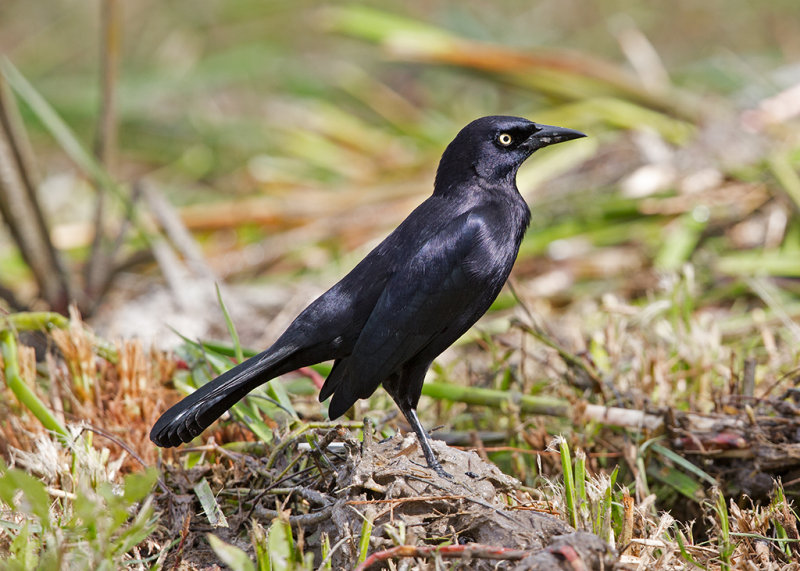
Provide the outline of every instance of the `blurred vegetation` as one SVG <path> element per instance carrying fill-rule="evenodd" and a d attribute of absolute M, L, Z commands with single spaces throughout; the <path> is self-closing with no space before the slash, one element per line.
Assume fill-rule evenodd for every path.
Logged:
<path fill-rule="evenodd" d="M 698 151 L 713 158 L 691 168 L 713 167 L 725 177 L 750 179 L 762 160 L 773 158 L 779 185 L 791 192 L 791 151 L 776 141 L 780 156 L 772 157 L 745 132 L 739 145 L 731 140 L 741 113 L 793 84 L 792 64 L 800 48 L 793 32 L 799 19 L 789 0 L 755 8 L 747 2 L 707 3 L 681 2 L 668 8 L 626 2 L 506 3 L 391 3 L 324 6 L 314 3 L 215 2 L 126 5 L 115 1 L 111 25 L 98 17 L 100 4 L 49 3 L 47 9 L 22 2 L 5 2 L 1 49 L 88 150 L 98 150 L 104 101 L 101 78 L 102 53 L 114 52 L 112 148 L 99 160 L 114 179 L 127 185 L 147 177 L 177 206 L 195 205 L 182 213 L 185 224 L 202 238 L 218 274 L 262 272 L 264 268 L 222 263 L 225 254 L 284 230 L 308 225 L 308 219 L 341 200 L 342 210 L 404 196 L 422 197 L 428 190 L 439 152 L 465 122 L 486 113 L 518 114 L 587 130 L 593 138 L 564 149 L 555 148 L 522 171 L 520 187 L 536 203 L 533 232 L 522 253 L 536 255 L 555 239 L 587 233 L 599 246 L 641 239 L 663 267 L 676 268 L 694 252 L 692 241 L 660 255 L 651 249 L 664 238 L 663 218 L 656 224 L 637 223 L 643 213 L 639 201 L 619 201 L 617 184 L 626 171 L 647 162 L 658 149 L 618 147 L 628 130 L 656 131 L 667 144 L 688 145 L 710 121 L 730 127 Z M 44 185 L 42 207 L 74 264 L 86 263 L 95 200 L 84 181 L 109 186 L 83 164 L 77 172 L 64 163 L 64 144 L 27 100 L 19 106 Z M 407 213 L 405 202 L 376 224 L 349 231 L 327 223 L 324 233 L 313 233 L 279 253 L 301 263 L 310 239 L 334 255 L 383 234 Z M 620 164 L 592 170 L 556 194 L 536 185 L 591 158 Z M 109 211 L 103 234 L 113 237 L 126 201 Z M 10 276 L 25 276 L 13 254 L 2 258 Z M 697 241 L 711 229 L 707 221 L 693 231 Z M 661 189 L 668 192 L 680 181 L 673 178 Z M 570 193 L 589 200 L 563 200 Z M 98 294 L 86 283 L 88 296 Z"/>
<path fill-rule="evenodd" d="M 796 518 L 789 502 L 800 490 L 796 438 L 774 426 L 794 427 L 800 284 L 800 129 L 800 14 L 794 0 L 756 4 L 739 0 L 645 4 L 631 0 L 359 3 L 178 1 L 26 2 L 11 0 L 0 4 L 1 112 L 0 167 L 19 176 L 0 179 L 5 228 L 0 243 L 0 294 L 9 310 L 49 308 L 64 313 L 73 299 L 85 315 L 114 312 L 137 296 L 116 281 L 121 272 L 139 273 L 182 294 L 170 266 L 183 263 L 203 276 L 203 288 L 213 292 L 214 279 L 257 278 L 287 288 L 299 280 L 330 284 L 429 193 L 438 156 L 460 127 L 478 115 L 513 114 L 584 130 L 590 138 L 539 152 L 520 172 L 519 187 L 534 213 L 511 283 L 485 320 L 434 366 L 420 412 L 447 424 L 449 437 L 467 441 L 533 490 L 553 486 L 563 519 L 607 537 L 631 541 L 626 502 L 634 496 L 638 509 L 636 537 L 667 542 L 647 552 L 655 559 L 674 545 L 684 561 L 704 560 L 728 569 L 741 554 L 769 540 L 775 562 L 796 557 Z M 187 340 L 174 357 L 125 342 L 113 347 L 72 320 L 48 313 L 10 313 L 0 324 L 7 436 L 1 452 L 33 450 L 42 425 L 66 438 L 69 423 L 84 420 L 122 440 L 138 455 L 135 462 L 113 447 L 124 472 L 156 460 L 146 432 L 169 397 L 164 380 L 185 393 L 221 371 L 241 348 Z M 97 524 L 97 533 L 78 546 L 114 563 L 153 530 L 152 509 L 141 481 L 126 479 L 124 500 L 109 493 L 103 479 L 63 491 L 52 473 L 44 491 L 17 469 L 0 468 L 0 499 L 18 513 L 0 521 L 7 534 L 0 547 L 28 568 L 57 557 L 80 557 L 64 546 L 82 532 L 72 507 Z M 232 410 L 234 421 L 213 433 L 219 443 L 250 450 L 256 437 L 272 463 L 286 442 L 305 434 L 322 414 L 312 383 L 325 367 L 270 385 Z M 732 437 L 733 423 L 717 434 L 661 433 L 579 414 L 600 404 L 696 424 L 698 413 L 753 424 L 753 448 Z M 309 560 L 277 518 L 267 534 L 299 566 Z M 43 493 L 63 497 L 63 536 L 51 531 Z M 51 355 L 44 364 L 18 336 L 43 331 Z M 187 468 L 227 457 L 212 447 L 180 457 Z M 217 556 L 247 569 L 238 548 L 211 539 Z M 355 412 L 386 411 L 394 406 L 381 391 Z M 204 305 L 183 307 L 183 311 L 218 313 L 213 293 Z M 545 448 L 559 432 L 567 435 L 555 459 Z M 733 502 L 745 495 L 764 503 L 751 511 Z M 257 554 L 266 532 L 259 526 L 250 533 Z M 29 496 L 29 507 L 15 504 L 14 486 Z M 109 514 L 88 513 L 90 502 L 109 506 Z M 28 204 L 23 217 L 14 216 L 15 197 Z M 682 524 L 706 516 L 714 529 Z M 199 501 L 217 505 L 207 482 Z M 573 475 L 567 439 L 578 451 Z M 388 418 L 378 428 L 387 435 L 397 426 Z M 28 459 L 27 473 L 42 471 Z M 116 393 L 107 379 L 122 381 Z"/>

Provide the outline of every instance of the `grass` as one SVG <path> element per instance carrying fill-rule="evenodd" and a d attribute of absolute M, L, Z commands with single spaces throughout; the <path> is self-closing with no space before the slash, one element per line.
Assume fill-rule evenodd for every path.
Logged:
<path fill-rule="evenodd" d="M 454 432 L 477 430 L 473 446 L 487 454 L 499 465 L 525 482 L 534 496 L 547 503 L 549 511 L 560 514 L 573 527 L 598 534 L 623 552 L 629 561 L 649 561 L 653 564 L 673 558 L 685 561 L 705 561 L 704 566 L 718 557 L 720 564 L 733 566 L 759 544 L 757 538 L 775 545 L 778 549 L 772 557 L 777 561 L 789 556 L 793 547 L 792 525 L 796 525 L 792 504 L 778 483 L 770 493 L 772 502 L 760 500 L 749 508 L 740 504 L 748 501 L 736 487 L 743 483 L 726 475 L 731 461 L 725 459 L 725 450 L 707 451 L 705 469 L 701 469 L 688 451 L 677 444 L 679 433 L 675 433 L 676 424 L 668 427 L 673 433 L 673 440 L 643 441 L 649 431 L 633 428 L 618 428 L 611 418 L 590 420 L 578 431 L 570 430 L 568 420 L 581 414 L 579 403 L 574 411 L 564 404 L 546 411 L 554 420 L 547 421 L 541 416 L 532 417 L 511 400 L 490 414 L 481 414 L 481 421 L 475 422 L 475 415 L 485 408 L 482 404 L 471 404 L 472 400 L 456 398 L 464 391 L 463 387 L 448 397 L 453 404 L 448 407 L 440 407 L 439 418 L 444 419 Z M 640 372 L 648 366 L 656 367 L 663 363 L 672 363 L 671 368 L 663 371 L 674 385 L 679 385 L 682 379 L 689 379 L 687 371 L 707 369 L 708 348 L 696 348 L 699 333 L 690 332 L 698 310 L 671 312 L 665 307 L 654 314 L 649 305 L 640 308 L 623 310 L 618 307 L 616 313 L 601 313 L 596 317 L 603 335 L 594 334 L 593 355 L 605 355 L 603 367 L 597 368 L 604 372 L 629 368 L 628 375 L 638 368 Z M 249 441 L 258 445 L 251 449 L 264 456 L 262 461 L 265 468 L 277 467 L 276 460 L 285 456 L 289 462 L 279 470 L 278 480 L 304 458 L 303 454 L 294 454 L 292 443 L 303 437 L 313 425 L 299 423 L 273 400 L 265 400 L 256 396 L 240 404 L 243 414 L 234 413 L 231 421 L 215 427 L 205 438 L 212 436 L 222 446 L 200 447 L 181 456 L 183 466 L 197 469 L 223 462 L 228 454 L 245 452 L 241 445 Z M 26 422 L 31 435 L 28 440 L 16 443 L 12 458 L 25 469 L 3 470 L 8 491 L 3 500 L 12 510 L 6 517 L 16 513 L 15 518 L 25 515 L 31 521 L 38 522 L 48 510 L 42 511 L 41 499 L 27 502 L 32 506 L 28 512 L 15 498 L 19 490 L 42 497 L 44 485 L 26 475 L 40 473 L 42 460 L 34 461 L 42 452 L 40 443 L 47 442 L 51 455 L 59 457 L 59 465 L 74 466 L 78 477 L 96 478 L 97 467 L 89 468 L 82 459 L 85 450 L 96 456 L 95 448 L 100 443 L 84 434 L 76 440 L 72 427 L 68 443 L 55 436 L 47 436 L 38 420 L 29 417 L 36 409 L 31 410 L 15 397 L 11 397 L 6 402 L 20 404 L 12 412 L 14 417 Z M 78 397 L 83 389 L 87 375 L 92 381 L 87 385 L 91 391 L 110 383 L 98 375 L 97 371 L 113 371 L 102 363 L 113 354 L 100 357 L 99 344 L 74 315 L 70 324 L 42 317 L 32 319 L 23 314 L 16 314 L 15 323 L 29 322 L 39 324 L 58 322 L 61 328 L 56 327 L 48 334 L 58 336 L 61 332 L 70 338 L 69 342 L 61 340 L 61 347 L 89 346 L 89 352 L 77 352 L 74 358 L 87 360 L 94 364 L 95 372 L 91 373 L 91 367 L 74 365 L 64 368 L 73 383 L 71 391 L 75 396 L 66 398 L 59 406 L 62 415 L 75 407 L 80 410 L 83 418 L 99 420 L 101 414 L 86 412 L 86 406 L 109 406 L 107 393 L 85 395 L 83 405 Z M 472 369 L 473 384 L 490 373 L 501 384 L 510 382 L 504 372 L 513 370 L 511 383 L 519 382 L 519 369 L 533 371 L 533 362 L 555 366 L 563 353 L 549 345 L 532 345 L 525 341 L 517 347 L 528 347 L 524 359 L 531 360 L 527 364 L 520 361 L 519 350 L 492 352 L 470 343 L 458 350 L 472 356 L 473 367 L 482 360 L 481 355 L 494 354 L 500 363 L 487 362 L 485 371 Z M 136 496 L 137 500 L 125 505 L 126 513 L 137 513 L 143 506 L 149 511 L 138 520 L 134 519 L 134 530 L 130 531 L 125 526 L 131 524 L 131 520 L 102 522 L 95 524 L 104 530 L 98 538 L 119 537 L 121 546 L 128 546 L 129 551 L 123 553 L 117 548 L 110 548 L 97 555 L 102 561 L 115 562 L 147 558 L 157 552 L 150 552 L 141 544 L 137 555 L 126 539 L 146 532 L 157 545 L 167 545 L 174 538 L 174 534 L 162 531 L 155 534 L 153 514 L 148 503 L 141 504 L 142 496 Z M 136 440 L 129 435 L 131 421 L 124 418 L 108 419 L 103 427 L 93 427 L 97 434 L 116 435 L 110 440 L 117 445 L 102 449 L 99 458 L 100 466 L 121 466 L 128 455 L 138 459 L 149 458 L 153 461 L 153 449 L 144 439 Z M 17 561 L 37 561 L 48 557 L 46 535 L 36 535 L 34 542 L 29 534 L 47 528 L 40 523 L 30 528 L 21 527 L 15 519 L 5 519 L 5 529 L 9 540 L 7 554 Z M 199 378 L 208 378 L 207 364 L 221 361 L 225 355 L 208 348 L 200 352 L 196 343 L 187 342 L 180 354 L 181 374 L 162 377 L 176 379 L 176 386 L 190 387 Z M 220 500 L 225 496 L 225 477 L 212 480 L 201 479 L 193 491 L 211 526 L 225 527 L 225 516 L 235 504 Z M 139 390 L 153 403 L 167 394 L 155 372 L 166 369 L 162 366 L 146 368 L 140 364 L 138 370 L 146 375 L 138 381 Z M 653 407 L 660 403 L 669 403 L 669 408 L 679 415 L 681 407 L 689 410 L 688 421 L 693 413 L 701 420 L 709 417 L 691 412 L 696 393 L 687 391 L 686 395 L 660 394 L 656 391 L 648 397 Z M 715 524 L 712 528 L 691 528 L 686 520 L 680 525 L 662 509 L 670 502 L 675 510 L 682 504 L 669 499 L 675 492 L 684 496 L 683 508 L 697 518 L 707 518 Z M 239 558 L 237 547 L 229 545 L 230 539 L 227 535 L 225 541 L 210 540 L 212 548 L 219 558 L 235 568 L 248 569 L 246 562 Z M 287 549 L 298 568 L 309 568 L 311 553 L 299 553 L 292 543 L 280 548 L 291 537 L 276 529 L 276 544 L 266 551 L 273 557 L 277 549 Z M 56 485 L 48 492 L 61 498 L 53 513 L 59 522 L 75 508 L 71 502 L 80 502 L 80 495 Z M 568 434 L 551 453 L 536 440 L 543 435 L 542 429 L 553 431 L 557 427 L 569 430 Z M 555 373 L 556 392 L 563 394 L 575 393 L 576 389 L 568 384 L 570 363 L 569 359 L 561 361 L 562 373 Z M 778 365 L 777 369 L 762 369 L 756 383 L 757 388 L 771 383 L 776 396 L 785 390 L 776 382 L 775 373 L 784 365 Z M 299 408 L 307 410 L 315 395 L 303 390 L 297 392 L 287 392 L 289 401 Z M 498 429 L 505 432 L 504 446 L 495 452 L 491 446 L 483 443 L 482 436 Z M 735 413 L 734 400 L 727 400 L 719 391 L 715 397 L 720 406 L 728 407 L 728 418 L 742 418 L 746 411 Z M 362 409 L 388 409 L 385 397 L 377 394 Z M 250 427 L 254 424 L 272 431 L 269 441 L 254 437 L 258 433 Z M 12 424 L 4 437 L 10 442 L 20 438 L 19 424 Z M 442 377 L 428 386 L 439 387 L 448 395 L 450 380 Z M 624 376 L 616 376 L 622 382 L 617 389 L 635 400 L 635 394 L 624 383 Z M 486 339 L 503 346 L 508 335 L 519 336 L 511 332 Z M 632 451 L 633 456 L 614 461 L 613 450 Z M 685 335 L 670 335 L 670 327 L 689 328 Z M 285 389 L 303 386 L 297 382 L 272 383 Z M 432 404 L 449 402 L 440 400 L 423 401 L 422 411 L 427 410 Z M 129 353 L 131 349 L 123 343 L 118 349 L 116 357 Z M 138 461 L 125 470 L 137 475 L 141 469 Z M 678 291 L 686 291 L 686 284 L 678 280 L 671 286 Z M 725 485 L 728 489 L 726 495 L 709 485 L 713 483 Z M 673 291 L 666 291 L 661 295 L 670 299 L 682 299 Z M 752 533 L 755 541 L 742 543 L 732 538 L 749 537 Z M 647 366 L 642 360 L 648 353 L 657 357 Z M 586 451 L 579 450 L 573 458 L 570 442 Z M 21 544 L 29 545 L 30 553 L 24 554 L 19 551 Z M 255 541 L 251 553 L 258 553 L 262 543 Z M 740 502 L 727 505 L 728 498 L 741 497 Z M 288 421 L 294 430 L 290 432 L 280 427 Z M 781 474 L 783 469 L 779 463 L 772 473 Z M 149 476 L 147 491 L 152 490 L 153 478 Z M 635 447 L 625 444 L 638 441 L 642 444 Z M 38 382 L 53 383 L 46 376 Z M 760 407 L 754 411 L 756 415 L 764 415 Z M 708 436 L 720 436 L 719 432 L 711 431 Z M 717 347 L 714 343 L 706 342 L 705 347 Z M 448 375 L 444 367 L 437 375 Z M 147 430 L 150 424 L 144 423 L 140 430 Z M 660 300 L 653 299 L 651 305 L 659 305 Z M 704 441 L 707 447 L 713 442 L 710 438 Z M 638 386 L 648 386 L 639 378 Z M 79 493 L 98 493 L 90 489 Z M 699 431 L 695 438 L 705 439 Z M 91 541 L 84 549 L 93 549 Z M 165 357 L 155 356 L 157 363 Z M 130 403 L 131 396 L 121 399 Z M 619 314 L 625 315 L 621 324 Z M 553 463 L 553 455 L 560 460 Z M 92 517 L 100 517 L 102 510 Z M 128 379 L 138 375 L 127 374 Z M 757 429 L 764 436 L 768 433 Z M 624 338 L 618 335 L 626 331 Z M 128 385 L 130 391 L 136 385 Z M 369 528 L 365 523 L 362 531 Z M 617 346 L 623 340 L 624 346 Z M 123 425 L 126 432 L 120 432 Z M 151 522 L 144 527 L 144 521 Z M 488 390 L 475 388 L 469 390 Z"/>
<path fill-rule="evenodd" d="M 535 208 L 511 284 L 484 321 L 437 362 L 425 385 L 420 409 L 427 427 L 445 423 L 449 438 L 466 443 L 525 484 L 533 502 L 614 544 L 628 562 L 652 568 L 737 568 L 747 560 L 786 567 L 798 554 L 796 465 L 797 273 L 798 144 L 794 118 L 768 114 L 784 94 L 779 53 L 791 47 L 773 22 L 797 18 L 791 4 L 753 11 L 737 5 L 724 20 L 770 48 L 760 53 L 697 56 L 723 26 L 709 28 L 692 52 L 666 43 L 658 14 L 626 6 L 635 23 L 616 36 L 644 31 L 673 66 L 659 89 L 645 88 L 641 71 L 602 42 L 609 34 L 562 13 L 569 41 L 542 27 L 537 35 L 508 35 L 530 19 L 497 25 L 497 8 L 439 6 L 438 15 L 422 20 L 414 6 L 391 9 L 344 5 L 319 12 L 276 5 L 268 17 L 247 2 L 235 8 L 204 4 L 187 20 L 179 8 L 158 8 L 175 33 L 147 27 L 158 40 L 123 49 L 117 117 L 121 145 L 101 160 L 89 150 L 97 98 L 85 58 L 45 50 L 33 61 L 22 42 L 2 64 L 3 88 L 12 90 L 19 110 L 13 149 L 31 148 L 46 172 L 69 160 L 73 197 L 79 181 L 105 196 L 107 289 L 88 287 L 95 247 L 87 241 L 56 250 L 68 263 L 51 268 L 78 297 L 85 314 L 99 308 L 121 272 L 168 272 L 167 258 L 191 267 L 201 245 L 204 274 L 260 277 L 267 284 L 332 283 L 426 194 L 439 152 L 465 120 L 499 109 L 585 130 L 592 138 L 536 156 L 519 175 L 519 188 Z M 111 343 L 86 327 L 77 315 L 10 310 L 0 324 L 3 380 L 0 492 L 0 557 L 16 569 L 73 564 L 103 568 L 157 568 L 192 555 L 192 546 L 207 543 L 217 560 L 235 569 L 303 569 L 317 565 L 295 521 L 309 506 L 275 495 L 275 514 L 245 530 L 226 530 L 224 522 L 238 510 L 239 461 L 257 463 L 280 479 L 312 462 L 292 447 L 300 440 L 316 446 L 324 412 L 315 399 L 314 376 L 328 373 L 326 365 L 261 387 L 184 453 L 156 452 L 146 435 L 165 407 L 247 355 L 238 334 L 253 326 L 229 313 L 218 290 L 230 344 L 186 339 L 173 353 L 128 340 Z M 34 306 L 34 298 L 50 299 L 31 253 L 0 259 L 14 282 L 2 282 L 10 307 Z M 173 512 L 154 510 L 154 498 L 165 498 L 163 487 L 186 495 L 214 532 L 201 540 L 187 517 L 181 530 L 158 527 Z M 389 399 L 380 392 L 357 407 L 351 427 L 360 430 L 369 414 L 385 436 L 397 429 Z M 143 179 L 174 204 L 180 223 L 165 222 L 138 189 Z M 354 533 L 362 563 L 371 554 L 369 518 Z M 174 464 L 203 475 L 189 489 L 169 477 Z M 19 27 L 39 29 L 30 8 L 19 5 Z M 688 32 L 695 19 L 678 6 L 670 16 Z M 127 13 L 122 37 L 142 27 L 141 15 Z M 53 211 L 49 236 L 72 221 Z M 337 550 L 338 537 L 322 541 L 322 560 Z M 314 29 L 302 39 L 288 38 L 300 22 Z M 267 35 L 248 14 L 272 18 Z M 399 527 L 393 537 L 397 548 L 413 539 Z M 25 161 L 15 161 L 22 178 L 34 174 Z M 248 320 L 267 324 L 278 311 Z M 188 246 L 176 229 L 192 231 Z M 52 29 L 57 44 L 64 28 Z"/>

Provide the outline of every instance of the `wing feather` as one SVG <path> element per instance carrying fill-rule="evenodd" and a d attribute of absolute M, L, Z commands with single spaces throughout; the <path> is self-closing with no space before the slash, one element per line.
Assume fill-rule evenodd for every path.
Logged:
<path fill-rule="evenodd" d="M 456 218 L 441 231 L 424 243 L 414 256 L 390 278 L 361 332 L 350 355 L 339 362 L 325 383 L 331 387 L 321 393 L 326 396 L 334 392 L 329 411 L 331 419 L 340 416 L 358 399 L 369 397 L 385 379 L 398 372 L 404 364 L 418 355 L 440 336 L 453 337 L 449 344 L 484 313 L 499 290 L 493 282 L 497 281 L 497 272 L 491 267 L 476 267 L 482 263 L 491 263 L 485 254 L 488 247 L 485 219 L 473 210 Z M 505 280 L 504 275 L 500 277 L 500 287 Z"/>

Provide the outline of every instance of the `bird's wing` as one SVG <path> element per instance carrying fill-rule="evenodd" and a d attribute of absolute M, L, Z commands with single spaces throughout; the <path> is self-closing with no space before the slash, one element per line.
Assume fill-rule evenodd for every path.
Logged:
<path fill-rule="evenodd" d="M 491 247 L 486 218 L 473 210 L 456 218 L 441 231 L 425 242 L 406 264 L 400 266 L 388 282 L 359 336 L 352 353 L 336 367 L 320 395 L 321 401 L 335 391 L 329 410 L 331 419 L 341 415 L 359 398 L 366 398 L 389 376 L 428 346 L 436 337 L 443 336 L 453 341 L 487 309 L 499 289 L 496 264 L 505 256 L 486 255 Z M 504 274 L 499 279 L 501 285 L 505 278 Z"/>

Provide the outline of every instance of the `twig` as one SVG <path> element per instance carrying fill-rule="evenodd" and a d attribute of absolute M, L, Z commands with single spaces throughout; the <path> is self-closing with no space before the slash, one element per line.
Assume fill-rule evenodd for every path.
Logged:
<path fill-rule="evenodd" d="M 472 442 L 472 445 L 478 454 L 481 459 L 488 463 L 490 462 L 486 449 L 482 440 L 477 431 L 473 430 L 470 433 L 470 438 Z"/>
<path fill-rule="evenodd" d="M 461 495 L 444 495 L 442 496 L 418 496 L 386 499 L 366 500 L 353 500 L 345 502 L 348 505 L 363 505 L 386 504 L 397 504 L 419 502 L 424 502 L 431 503 L 436 501 L 451 500 L 460 500 L 467 499 L 467 496 Z"/>
<path fill-rule="evenodd" d="M 318 443 L 313 440 L 311 442 L 312 448 L 311 457 L 313 461 L 321 460 L 322 462 L 326 464 L 326 468 L 332 470 L 332 465 L 325 455 L 325 452 L 336 437 L 343 437 L 345 434 L 344 428 L 340 426 L 337 426 L 327 432 L 323 438 Z M 321 474 L 322 470 L 318 468 Z"/>
<path fill-rule="evenodd" d="M 195 277 L 216 281 L 214 274 L 206 262 L 201 249 L 182 221 L 178 213 L 174 208 L 154 186 L 144 181 L 139 181 L 137 185 L 144 198 L 149 210 L 163 229 L 166 235 L 178 251 L 183 255 L 187 266 Z"/>
<path fill-rule="evenodd" d="M 269 486 L 258 494 L 253 500 L 253 504 L 244 520 L 249 519 L 251 515 L 257 507 L 259 501 L 268 493 L 276 493 L 278 484 L 282 483 L 286 480 L 295 477 L 309 471 L 316 467 L 319 471 L 319 466 L 316 462 L 315 456 L 322 453 L 337 435 L 341 433 L 340 426 L 330 430 L 323 438 L 320 442 L 318 448 L 312 452 L 312 459 L 315 460 L 315 465 L 304 469 L 294 473 L 289 473 L 290 468 L 301 458 L 307 453 L 299 451 L 286 467 Z M 298 438 L 302 432 L 297 435 Z"/>
<path fill-rule="evenodd" d="M 402 545 L 372 554 L 360 565 L 356 569 L 356 571 L 365 571 L 375 564 L 397 558 L 420 557 L 428 559 L 439 556 L 446 559 L 481 559 L 518 561 L 530 555 L 529 551 L 473 543 L 465 545 L 428 546 Z"/>
<path fill-rule="evenodd" d="M 308 501 L 308 502 L 319 506 L 326 507 L 331 504 L 329 497 L 314 489 L 302 486 L 295 486 L 297 487 L 285 488 L 273 488 L 268 491 L 273 494 L 278 495 L 295 494 Z"/>
<path fill-rule="evenodd" d="M 325 569 L 326 564 L 331 560 L 334 553 L 346 542 L 351 538 L 346 535 L 335 544 L 332 547 L 326 558 L 321 562 L 319 569 Z"/>
<path fill-rule="evenodd" d="M 438 399 L 461 403 L 499 408 L 512 404 L 524 413 L 529 414 L 565 417 L 577 416 L 610 425 L 634 428 L 645 428 L 649 430 L 658 430 L 663 424 L 663 420 L 660 416 L 637 410 L 589 404 L 582 407 L 574 407 L 564 399 L 521 394 L 517 392 L 456 385 L 438 382 L 430 382 L 423 385 L 423 395 Z"/>
<path fill-rule="evenodd" d="M 41 296 L 53 309 L 63 312 L 67 309 L 70 287 L 68 275 L 50 238 L 49 230 L 37 195 L 31 163 L 27 155 L 25 139 L 14 98 L 9 89 L 4 76 L 0 75 L 0 212 L 23 258 L 33 274 Z"/>
<path fill-rule="evenodd" d="M 125 242 L 125 238 L 130 228 L 134 226 L 132 218 L 133 212 L 141 197 L 141 188 L 135 181 L 132 186 L 130 198 L 127 202 L 126 216 L 121 219 L 117 233 L 106 257 L 109 261 L 108 270 L 102 275 L 103 279 L 100 283 L 96 284 L 93 296 L 87 300 L 87 313 L 91 315 L 108 292 L 116 276 L 130 266 L 152 260 L 153 256 L 152 251 L 140 251 L 132 253 L 125 259 L 119 262 L 115 261 Z"/>
<path fill-rule="evenodd" d="M 741 394 L 745 397 L 753 397 L 755 388 L 755 376 L 757 363 L 756 359 L 750 357 L 744 360 L 744 368 L 742 376 Z"/>
<path fill-rule="evenodd" d="M 112 434 L 103 429 L 85 423 L 81 430 L 81 434 L 87 430 L 102 436 L 110 440 L 119 446 L 129 454 L 142 465 L 146 470 L 150 466 L 126 443 Z M 163 492 L 168 494 L 172 492 L 166 485 L 159 475 L 157 482 Z"/>
<path fill-rule="evenodd" d="M 116 94 L 116 85 L 119 65 L 121 24 L 118 0 L 102 0 L 101 5 L 101 25 L 102 41 L 100 47 L 101 77 L 101 96 L 99 104 L 99 120 L 97 125 L 95 143 L 95 155 L 98 159 L 109 171 L 113 171 L 113 155 L 116 150 L 117 131 Z"/>
<path fill-rule="evenodd" d="M 330 518 L 334 506 L 328 506 L 317 512 L 305 514 L 292 515 L 288 517 L 288 522 L 292 527 L 313 525 Z M 280 511 L 262 507 L 259 505 L 254 510 L 255 514 L 265 519 L 270 520 L 281 517 Z"/>
<path fill-rule="evenodd" d="M 191 511 L 185 516 L 182 528 L 180 542 L 178 546 L 178 552 L 176 556 L 176 559 L 172 567 L 173 571 L 177 569 L 180 565 L 186 540 L 188 536 L 191 518 Z"/>
<path fill-rule="evenodd" d="M 0 298 L 6 301 L 10 309 L 14 312 L 20 312 L 25 310 L 26 306 L 19 301 L 13 291 L 6 287 L 0 284 Z"/>
<path fill-rule="evenodd" d="M 120 17 L 117 0 L 101 0 L 101 31 L 100 54 L 101 68 L 100 72 L 101 94 L 99 106 L 99 118 L 96 129 L 94 153 L 99 162 L 109 173 L 113 173 L 113 154 L 116 148 L 116 84 L 119 56 Z M 104 244 L 104 225 L 106 198 L 105 189 L 98 187 L 95 207 L 94 224 L 95 231 L 88 261 L 85 268 L 85 277 L 87 298 L 94 299 L 104 284 L 108 281 L 107 277 L 112 271 L 111 257 Z"/>

